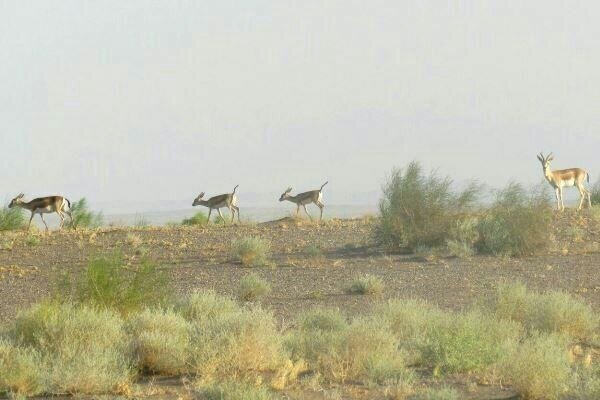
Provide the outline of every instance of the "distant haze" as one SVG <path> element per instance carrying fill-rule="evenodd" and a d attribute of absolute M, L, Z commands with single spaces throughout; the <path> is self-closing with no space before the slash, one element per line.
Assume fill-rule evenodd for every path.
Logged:
<path fill-rule="evenodd" d="M 280 207 L 276 199 L 288 185 L 299 191 L 317 188 L 326 180 L 325 201 L 330 204 L 375 204 L 384 178 L 394 166 L 402 166 L 415 158 L 460 182 L 475 178 L 496 187 L 512 179 L 537 183 L 543 174 L 535 155 L 540 151 L 555 151 L 554 168 L 578 166 L 588 169 L 593 180 L 600 177 L 600 3 L 590 1 L 464 2 L 412 1 L 105 1 L 1 1 L 0 11 L 0 200 L 5 202 L 21 191 L 29 197 L 59 193 L 75 200 L 82 197 L 113 211 L 188 205 L 201 190 L 211 195 L 230 191 L 236 183 L 248 204 Z"/>

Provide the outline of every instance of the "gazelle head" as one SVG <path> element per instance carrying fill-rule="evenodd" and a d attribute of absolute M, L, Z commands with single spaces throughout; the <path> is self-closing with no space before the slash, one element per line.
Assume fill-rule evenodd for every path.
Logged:
<path fill-rule="evenodd" d="M 201 205 L 203 201 L 202 199 L 205 193 L 203 192 L 201 192 L 195 199 L 192 205 L 194 206 Z"/>
<path fill-rule="evenodd" d="M 283 192 L 279 199 L 280 203 L 281 202 L 291 197 L 289 194 L 292 190 L 292 188 L 290 187 L 285 191 Z"/>
<path fill-rule="evenodd" d="M 554 159 L 553 155 L 551 152 L 549 155 L 545 156 L 540 151 L 540 153 L 537 157 L 538 159 L 542 165 L 544 171 L 549 170 L 551 161 Z"/>
<path fill-rule="evenodd" d="M 23 203 L 23 199 L 24 195 L 23 193 L 19 194 L 19 195 L 12 199 L 8 207 L 11 208 L 18 206 Z"/>

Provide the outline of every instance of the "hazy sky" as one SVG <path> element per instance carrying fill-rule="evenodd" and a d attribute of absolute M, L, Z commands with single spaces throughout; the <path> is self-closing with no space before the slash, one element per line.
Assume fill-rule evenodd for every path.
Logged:
<path fill-rule="evenodd" d="M 390 169 L 416 159 L 462 180 L 474 178 L 499 186 L 513 178 L 532 183 L 541 179 L 541 168 L 535 156 L 538 151 L 555 151 L 555 168 L 579 166 L 589 169 L 593 180 L 600 177 L 600 7 L 593 1 L 468 1 L 448 3 L 439 1 L 96 1 L 0 1 L 0 201 L 22 191 L 30 196 L 63 193 L 74 199 L 84 196 L 93 201 L 190 200 L 201 190 L 211 195 L 229 190 L 239 182 L 241 193 L 277 197 L 289 184 L 298 189 L 312 189 L 329 179 L 325 200 L 338 203 L 358 201 L 377 191 Z"/>

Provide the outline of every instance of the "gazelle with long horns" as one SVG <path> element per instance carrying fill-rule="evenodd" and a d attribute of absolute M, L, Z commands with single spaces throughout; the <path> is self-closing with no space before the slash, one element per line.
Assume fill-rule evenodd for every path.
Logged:
<path fill-rule="evenodd" d="M 313 203 L 320 208 L 320 222 L 322 219 L 324 205 L 322 201 L 322 190 L 324 186 L 328 184 L 326 181 L 318 190 L 314 190 L 301 193 L 293 196 L 289 194 L 292 190 L 291 186 L 281 195 L 279 201 L 281 202 L 285 200 L 289 201 L 297 205 L 296 216 L 298 216 L 300 206 L 302 205 L 306 214 L 312 220 L 311 216 L 308 212 L 306 208 L 307 204 Z"/>
<path fill-rule="evenodd" d="M 550 163 L 554 158 L 552 153 L 551 153 L 545 157 L 541 152 L 537 157 L 542 165 L 545 178 L 555 190 L 557 202 L 557 210 L 564 211 L 563 192 L 563 188 L 568 187 L 575 186 L 578 190 L 580 194 L 580 200 L 578 210 L 581 210 L 586 197 L 587 196 L 588 202 L 588 206 L 591 207 L 591 193 L 584 185 L 585 179 L 589 183 L 590 178 L 588 172 L 580 168 L 573 168 L 561 170 L 556 170 L 552 171 L 550 168 Z"/>
<path fill-rule="evenodd" d="M 235 193 L 238 186 L 237 184 L 234 188 L 232 193 L 230 193 L 214 196 L 206 200 L 202 199 L 206 193 L 202 192 L 197 196 L 192 205 L 194 206 L 201 205 L 205 206 L 209 208 L 208 220 L 210 223 L 210 216 L 213 209 L 216 209 L 220 217 L 225 221 L 220 209 L 225 207 L 229 209 L 231 214 L 231 220 L 233 223 L 236 212 L 237 214 L 238 222 L 240 222 L 239 209 L 237 206 L 238 201 Z"/>
<path fill-rule="evenodd" d="M 39 214 L 48 232 L 48 226 L 43 218 L 43 214 L 56 212 L 59 216 L 61 220 L 59 228 L 63 227 L 65 219 L 65 214 L 69 216 L 72 225 L 73 224 L 73 220 L 71 212 L 71 203 L 67 198 L 60 196 L 48 196 L 34 199 L 28 202 L 23 200 L 24 194 L 22 193 L 12 199 L 9 205 L 8 208 L 19 207 L 29 210 L 31 214 L 29 221 L 28 230 L 30 229 L 31 222 L 35 214 Z"/>

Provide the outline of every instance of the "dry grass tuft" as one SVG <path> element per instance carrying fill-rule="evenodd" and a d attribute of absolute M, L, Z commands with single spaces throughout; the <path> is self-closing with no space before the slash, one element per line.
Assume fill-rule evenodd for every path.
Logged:
<path fill-rule="evenodd" d="M 253 273 L 245 276 L 240 280 L 240 283 L 237 289 L 237 296 L 239 300 L 244 301 L 254 301 L 259 299 L 270 293 L 271 289 L 270 285 L 259 277 L 259 276 Z"/>
<path fill-rule="evenodd" d="M 242 237 L 244 238 L 234 240 L 231 245 L 231 253 L 233 258 L 244 266 L 252 267 L 268 265 L 268 255 L 270 251 L 271 243 L 267 240 L 256 237 Z"/>
<path fill-rule="evenodd" d="M 346 287 L 345 291 L 350 294 L 355 294 L 377 296 L 381 296 L 385 288 L 385 285 L 382 279 L 376 276 L 366 274 L 364 275 L 355 277 L 355 279 Z"/>

